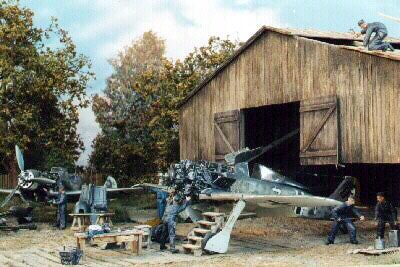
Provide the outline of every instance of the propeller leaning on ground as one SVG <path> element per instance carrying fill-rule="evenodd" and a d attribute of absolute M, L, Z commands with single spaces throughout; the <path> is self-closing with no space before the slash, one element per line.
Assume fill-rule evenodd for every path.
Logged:
<path fill-rule="evenodd" d="M 24 161 L 22 153 L 18 146 L 16 145 L 15 147 L 17 162 L 22 175 L 23 171 L 24 173 Z M 18 179 L 17 185 L 11 192 L 4 200 L 1 204 L 0 207 L 1 208 L 5 206 L 12 198 L 15 194 L 19 188 L 21 184 Z"/>

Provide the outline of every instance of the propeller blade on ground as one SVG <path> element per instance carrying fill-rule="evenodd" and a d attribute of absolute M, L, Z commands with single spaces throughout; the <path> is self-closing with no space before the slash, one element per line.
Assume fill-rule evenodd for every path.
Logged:
<path fill-rule="evenodd" d="M 23 172 L 24 170 L 24 160 L 23 155 L 21 151 L 18 146 L 17 144 L 15 147 L 17 161 L 20 171 Z"/>
<path fill-rule="evenodd" d="M 5 199 L 0 206 L 0 208 L 4 207 L 12 198 L 15 194 L 19 187 L 17 184 L 17 187 L 12 190 L 14 191 L 11 191 L 11 192 Z"/>

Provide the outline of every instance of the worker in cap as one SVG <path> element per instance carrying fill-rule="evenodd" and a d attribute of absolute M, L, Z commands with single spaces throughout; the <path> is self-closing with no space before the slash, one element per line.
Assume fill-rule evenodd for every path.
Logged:
<path fill-rule="evenodd" d="M 332 216 L 334 220 L 331 231 L 326 242 L 326 246 L 334 243 L 335 237 L 341 225 L 344 225 L 347 229 L 350 235 L 350 243 L 354 244 L 358 244 L 356 237 L 356 230 L 355 226 L 352 221 L 353 216 L 355 215 L 360 218 L 360 220 L 366 219 L 360 213 L 354 206 L 354 199 L 351 195 L 345 203 L 337 207 L 332 210 Z"/>
<path fill-rule="evenodd" d="M 375 207 L 375 220 L 377 221 L 377 225 L 376 238 L 380 238 L 382 239 L 384 238 L 385 228 L 386 223 L 390 224 L 390 229 L 393 230 L 398 230 L 398 228 L 396 222 L 397 218 L 397 214 L 396 210 L 391 204 L 391 203 L 386 200 L 383 192 L 378 192 L 377 195 L 377 203 Z"/>
<path fill-rule="evenodd" d="M 175 247 L 176 218 L 179 213 L 186 209 L 187 206 L 190 205 L 190 197 L 186 197 L 184 200 L 180 195 L 176 194 L 171 198 L 170 198 L 168 202 L 164 214 L 163 219 L 163 225 L 160 243 L 160 250 L 166 249 L 165 245 L 167 241 L 167 236 L 170 244 L 170 251 L 173 253 L 177 253 L 179 252 Z"/>
<path fill-rule="evenodd" d="M 364 47 L 368 48 L 368 50 L 377 50 L 388 51 L 386 50 L 394 51 L 394 49 L 390 43 L 384 42 L 384 39 L 387 37 L 388 33 L 386 26 L 382 23 L 380 22 L 366 23 L 362 18 L 358 23 L 358 25 L 361 29 L 361 34 L 365 34 L 363 44 Z M 372 33 L 374 35 L 371 40 Z"/>
<path fill-rule="evenodd" d="M 55 205 L 57 205 L 57 216 L 56 225 L 54 225 L 60 229 L 60 230 L 64 230 L 66 227 L 66 217 L 67 203 L 67 199 L 65 191 L 64 186 L 61 185 L 59 188 L 58 195 L 55 201 L 54 202 Z"/>

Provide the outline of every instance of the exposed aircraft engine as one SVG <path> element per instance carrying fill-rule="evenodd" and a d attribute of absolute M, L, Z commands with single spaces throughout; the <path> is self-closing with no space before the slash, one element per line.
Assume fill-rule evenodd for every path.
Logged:
<path fill-rule="evenodd" d="M 22 188 L 27 189 L 31 187 L 33 183 L 33 182 L 30 181 L 35 177 L 33 173 L 29 171 L 24 171 L 26 172 L 22 172 L 20 176 L 18 178 L 18 183 L 20 183 Z"/>
<path fill-rule="evenodd" d="M 173 187 L 178 194 L 184 196 L 190 196 L 196 200 L 200 194 L 206 190 L 222 190 L 227 191 L 235 180 L 232 168 L 226 165 L 222 164 L 205 161 L 197 161 L 183 160 L 176 164 L 172 164 L 166 176 L 163 181 L 163 185 Z"/>

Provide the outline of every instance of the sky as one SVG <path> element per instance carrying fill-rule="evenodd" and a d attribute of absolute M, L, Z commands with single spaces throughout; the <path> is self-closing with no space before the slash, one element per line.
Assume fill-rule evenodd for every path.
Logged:
<path fill-rule="evenodd" d="M 362 18 L 368 22 L 377 21 L 383 22 L 387 25 L 390 36 L 400 37 L 400 24 L 378 16 L 379 12 L 394 16 L 400 17 L 400 1 L 396 0 L 352 0 L 274 0 L 180 0 L 53 0 L 20 0 L 20 4 L 34 10 L 36 25 L 44 27 L 48 25 L 52 16 L 57 18 L 61 27 L 69 32 L 79 51 L 89 57 L 93 65 L 93 70 L 96 75 L 96 80 L 91 81 L 86 91 L 89 96 L 101 92 L 105 86 L 105 80 L 113 71 L 107 61 L 145 31 L 152 30 L 166 40 L 166 48 L 167 57 L 175 60 L 184 57 L 196 47 L 205 45 L 210 36 L 228 37 L 235 40 L 245 41 L 263 25 L 327 31 L 347 32 L 351 28 L 356 29 L 358 20 Z M 84 142 L 85 150 L 77 162 L 81 165 L 85 165 L 91 152 L 92 139 L 101 131 L 90 108 L 80 110 L 80 121 L 78 127 L 78 131 Z"/>

